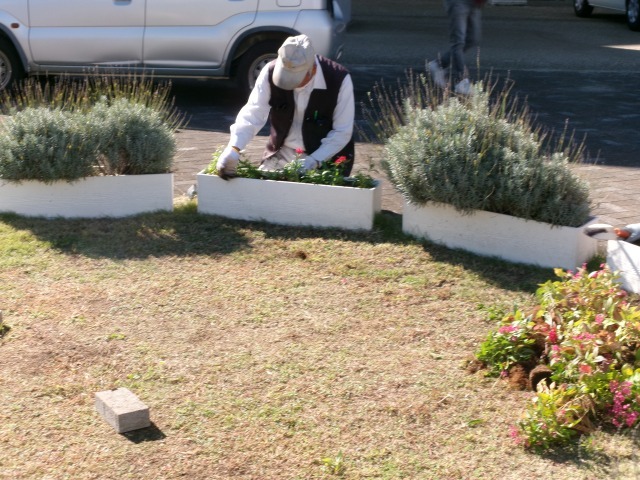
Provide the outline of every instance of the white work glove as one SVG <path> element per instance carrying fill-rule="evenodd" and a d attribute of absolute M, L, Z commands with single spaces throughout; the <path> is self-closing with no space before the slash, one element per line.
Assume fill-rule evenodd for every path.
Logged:
<path fill-rule="evenodd" d="M 227 146 L 221 154 L 218 159 L 216 167 L 219 175 L 222 179 L 226 180 L 236 175 L 238 165 L 240 156 L 239 152 L 234 149 L 230 146 Z"/>
<path fill-rule="evenodd" d="M 321 164 L 317 160 L 312 157 L 308 157 L 300 160 L 302 173 L 303 172 L 304 173 L 308 171 L 317 169 L 320 165 Z"/>

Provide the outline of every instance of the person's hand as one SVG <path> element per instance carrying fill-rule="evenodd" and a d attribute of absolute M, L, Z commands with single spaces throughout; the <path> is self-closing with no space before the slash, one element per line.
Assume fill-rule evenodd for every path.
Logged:
<path fill-rule="evenodd" d="M 317 160 L 312 157 L 308 157 L 300 160 L 302 173 L 303 172 L 304 173 L 308 171 L 317 169 L 320 165 L 321 164 Z"/>
<path fill-rule="evenodd" d="M 235 176 L 236 174 L 237 168 L 239 161 L 240 155 L 238 151 L 230 146 L 227 146 L 221 154 L 218 159 L 216 167 L 218 172 L 218 176 L 223 179 L 226 180 Z"/>

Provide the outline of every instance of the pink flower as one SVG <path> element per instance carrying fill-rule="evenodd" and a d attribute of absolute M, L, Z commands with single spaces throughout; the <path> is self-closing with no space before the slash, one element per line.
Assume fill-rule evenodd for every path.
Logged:
<path fill-rule="evenodd" d="M 347 160 L 347 157 L 345 156 L 341 156 L 337 158 L 334 163 L 336 164 L 334 165 L 339 165 L 343 163 Z"/>
<path fill-rule="evenodd" d="M 304 154 L 304 149 L 300 148 L 297 148 L 295 151 L 297 155 L 301 155 Z"/>
<path fill-rule="evenodd" d="M 548 335 L 548 339 L 550 343 L 555 344 L 558 342 L 558 336 L 557 332 L 555 328 L 553 328 L 549 331 Z"/>
<path fill-rule="evenodd" d="M 590 341 L 597 337 L 595 335 L 587 332 L 583 332 L 574 336 L 574 339 L 582 342 L 583 341 Z"/>
<path fill-rule="evenodd" d="M 634 425 L 640 415 L 637 411 L 631 409 L 632 405 L 626 402 L 628 400 L 632 401 L 629 397 L 631 394 L 631 382 L 626 381 L 624 382 L 610 381 L 610 389 L 613 394 L 613 403 L 610 407 L 610 413 L 612 417 L 612 422 L 616 427 L 620 428 L 624 426 L 630 427 Z"/>
<path fill-rule="evenodd" d="M 602 314 L 597 314 L 595 317 L 595 323 L 599 325 L 600 325 L 603 323 L 604 319 L 604 315 Z"/>
<path fill-rule="evenodd" d="M 618 390 L 625 398 L 630 396 L 631 394 L 631 389 L 632 383 L 628 381 L 623 381 L 619 386 L 619 390 Z"/>
<path fill-rule="evenodd" d="M 515 425 L 511 425 L 509 431 L 509 435 L 515 443 L 516 445 L 520 445 L 524 443 L 524 440 L 520 434 L 519 430 L 518 429 Z"/>
<path fill-rule="evenodd" d="M 636 421 L 639 415 L 637 411 L 632 411 L 627 414 L 626 423 L 629 428 L 633 426 L 633 425 Z"/>
<path fill-rule="evenodd" d="M 507 325 L 500 327 L 498 331 L 501 334 L 508 334 L 513 332 L 517 330 L 517 329 L 515 326 L 511 325 Z"/>
<path fill-rule="evenodd" d="M 581 374 L 591 374 L 592 372 L 592 367 L 589 365 L 585 364 L 581 364 L 579 368 Z"/>
<path fill-rule="evenodd" d="M 594 271 L 589 274 L 588 278 L 593 279 L 598 277 L 600 273 L 599 271 Z"/>

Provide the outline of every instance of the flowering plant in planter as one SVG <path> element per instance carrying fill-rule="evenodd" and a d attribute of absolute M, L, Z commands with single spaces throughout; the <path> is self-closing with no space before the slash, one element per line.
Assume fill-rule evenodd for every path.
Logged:
<path fill-rule="evenodd" d="M 246 157 L 242 156 L 237 169 L 236 176 L 242 178 L 262 179 L 269 180 L 305 183 L 325 185 L 355 187 L 368 189 L 375 186 L 376 182 L 370 175 L 360 172 L 348 177 L 344 176 L 344 164 L 346 157 L 341 157 L 323 162 L 319 168 L 303 172 L 300 158 L 303 152 L 299 149 L 296 153 L 296 159 L 279 170 L 271 171 L 261 170 Z M 217 160 L 223 149 L 219 148 L 212 155 L 212 160 L 203 173 L 217 175 Z"/>
<path fill-rule="evenodd" d="M 359 174 L 352 177 L 344 177 L 344 159 L 328 162 L 316 170 L 304 172 L 299 157 L 279 171 L 262 171 L 242 155 L 237 170 L 236 178 L 227 182 L 217 174 L 217 161 L 222 149 L 217 149 L 208 167 L 197 175 L 197 199 L 199 212 L 243 220 L 258 220 L 277 224 L 329 228 L 342 228 L 352 230 L 371 230 L 375 216 L 381 209 L 381 184 L 365 174 Z"/>
<path fill-rule="evenodd" d="M 598 421 L 605 421 L 618 428 L 631 428 L 639 424 L 640 416 L 640 312 L 637 301 L 620 288 L 617 275 L 603 265 L 597 270 L 589 273 L 584 266 L 575 272 L 555 269 L 560 281 L 549 281 L 540 286 L 536 294 L 539 305 L 527 313 L 519 308 L 501 318 L 497 331 L 491 332 L 475 355 L 487 368 L 487 375 L 499 375 L 508 379 L 517 366 L 531 372 L 529 387 L 537 389 L 537 393 L 521 419 L 512 431 L 513 438 L 522 445 L 537 450 L 543 450 L 567 443 L 576 436 L 593 431 Z M 547 374 L 534 380 L 535 373 L 539 371 L 546 368 Z"/>

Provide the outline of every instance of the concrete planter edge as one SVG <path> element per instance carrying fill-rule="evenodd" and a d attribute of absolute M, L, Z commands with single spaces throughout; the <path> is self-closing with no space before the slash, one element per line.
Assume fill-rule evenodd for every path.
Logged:
<path fill-rule="evenodd" d="M 338 228 L 350 230 L 372 230 L 375 214 L 381 210 L 381 187 L 380 183 L 371 189 L 298 183 L 257 179 L 237 178 L 226 181 L 217 176 L 199 172 L 197 178 L 198 212 L 242 220 L 259 221 L 284 225 L 326 228 Z"/>
<path fill-rule="evenodd" d="M 515 263 L 535 265 L 542 267 L 573 269 L 580 266 L 596 255 L 598 248 L 598 241 L 582 233 L 585 226 L 596 221 L 595 217 L 581 227 L 558 227 L 543 223 L 485 211 L 476 211 L 471 214 L 462 214 L 449 205 L 432 203 L 417 206 L 405 201 L 403 208 L 402 228 L 404 232 L 413 236 L 427 239 L 437 244 L 465 250 L 482 256 L 495 257 Z"/>
<path fill-rule="evenodd" d="M 0 180 L 0 212 L 32 217 L 92 218 L 111 217 L 124 217 L 154 211 L 173 211 L 173 173 L 160 174 L 86 177 L 73 182 L 57 181 L 51 183 L 29 180 L 18 182 Z"/>

